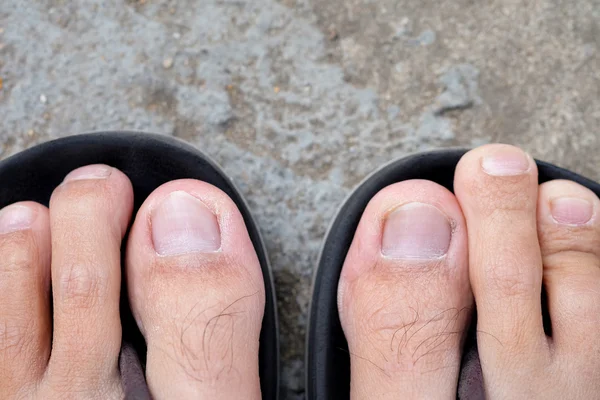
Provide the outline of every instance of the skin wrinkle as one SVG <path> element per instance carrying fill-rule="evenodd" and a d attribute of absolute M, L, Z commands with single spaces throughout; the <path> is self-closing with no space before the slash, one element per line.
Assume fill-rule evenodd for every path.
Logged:
<path fill-rule="evenodd" d="M 36 326 L 33 320 L 28 319 L 25 327 L 19 324 L 9 325 L 7 321 L 0 325 L 0 352 L 4 355 L 8 354 L 12 356 L 13 362 L 20 354 L 20 353 L 31 347 L 34 337 L 25 333 L 32 330 Z"/>

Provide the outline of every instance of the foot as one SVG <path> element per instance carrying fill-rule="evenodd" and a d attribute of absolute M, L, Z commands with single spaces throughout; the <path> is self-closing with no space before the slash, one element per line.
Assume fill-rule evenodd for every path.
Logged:
<path fill-rule="evenodd" d="M 538 186 L 536 166 L 532 159 L 514 147 L 493 144 L 468 152 L 458 165 L 455 181 L 456 197 L 439 185 L 426 181 L 407 181 L 390 186 L 375 196 L 365 210 L 343 268 L 338 290 L 340 319 L 349 345 L 351 361 L 351 394 L 353 399 L 389 399 L 401 398 L 455 399 L 463 341 L 474 299 L 478 310 L 478 342 L 486 399 L 595 398 L 600 392 L 600 341 L 593 339 L 600 328 L 600 216 L 600 200 L 586 188 L 569 181 L 554 181 Z M 546 307 L 548 311 L 547 319 L 541 314 Z"/>
<path fill-rule="evenodd" d="M 76 399 L 122 399 L 124 394 L 118 367 L 118 359 L 121 346 L 121 325 L 119 313 L 119 296 L 121 277 L 121 242 L 130 222 L 133 205 L 132 185 L 124 174 L 109 166 L 95 165 L 73 171 L 53 193 L 49 209 L 33 202 L 14 203 L 0 211 L 0 390 L 3 398 Z M 258 339 L 264 304 L 264 293 L 260 268 L 240 214 L 231 200 L 219 190 L 203 182 L 187 180 L 171 182 L 157 189 L 146 201 L 138 213 L 127 246 L 127 278 L 132 308 L 148 344 L 146 379 L 154 398 L 259 398 L 258 363 Z"/>
<path fill-rule="evenodd" d="M 477 338 L 486 396 L 491 399 L 515 399 L 550 398 L 591 399 L 600 396 L 600 341 L 597 337 L 600 325 L 600 200 L 588 189 L 569 181 L 552 181 L 538 186 L 536 165 L 530 156 L 511 146 L 491 145 L 470 152 L 459 162 L 455 177 L 455 192 L 464 214 L 468 230 L 470 278 L 478 312 Z"/>

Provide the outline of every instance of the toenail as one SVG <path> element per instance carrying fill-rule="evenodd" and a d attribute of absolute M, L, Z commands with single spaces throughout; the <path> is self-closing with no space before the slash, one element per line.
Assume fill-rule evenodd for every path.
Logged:
<path fill-rule="evenodd" d="M 35 212 L 29 207 L 18 205 L 11 205 L 0 211 L 0 234 L 4 234 L 22 230 L 25 230 L 30 228 L 35 217 Z"/>
<path fill-rule="evenodd" d="M 178 255 L 195 252 L 214 252 L 219 250 L 221 244 L 220 229 L 216 217 L 207 207 L 204 203 L 195 197 L 183 191 L 175 191 L 165 198 L 152 214 L 152 234 L 155 250 L 159 255 L 168 256 Z"/>
<path fill-rule="evenodd" d="M 527 172 L 530 167 L 530 159 L 522 150 L 514 147 L 502 147 L 484 157 L 482 161 L 482 169 L 488 174 L 494 176 L 512 176 L 521 175 Z"/>
<path fill-rule="evenodd" d="M 432 259 L 439 258 L 445 255 L 449 249 L 452 232 L 451 224 L 446 216 L 436 207 L 424 203 L 412 202 L 399 207 L 388 216 L 384 227 L 382 245 L 382 255 L 398 259 Z"/>
<path fill-rule="evenodd" d="M 593 215 L 593 205 L 588 201 L 580 198 L 568 197 L 562 197 L 551 200 L 550 205 L 551 214 L 555 221 L 561 224 L 574 225 L 583 225 L 590 221 Z"/>
<path fill-rule="evenodd" d="M 92 179 L 104 179 L 110 176 L 112 172 L 112 168 L 104 165 L 90 165 L 83 167 L 79 168 L 71 172 L 66 176 L 64 180 L 65 182 L 70 181 Z"/>

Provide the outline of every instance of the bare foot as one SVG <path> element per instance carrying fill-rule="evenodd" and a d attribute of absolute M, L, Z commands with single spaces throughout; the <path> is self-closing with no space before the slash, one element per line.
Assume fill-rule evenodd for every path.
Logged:
<path fill-rule="evenodd" d="M 121 337 L 119 302 L 121 275 L 121 243 L 131 218 L 134 194 L 128 178 L 118 170 L 104 165 L 93 165 L 74 170 L 53 193 L 49 209 L 33 202 L 14 203 L 0 211 L 0 389 L 3 398 L 68 399 L 120 399 L 124 396 L 118 365 Z M 258 339 L 264 305 L 264 292 L 260 267 L 240 214 L 232 201 L 221 191 L 203 182 L 187 180 L 172 182 L 157 189 L 142 206 L 130 235 L 127 266 L 131 305 L 148 343 L 147 380 L 154 398 L 259 399 L 260 395 L 258 372 Z"/>
<path fill-rule="evenodd" d="M 455 180 L 455 191 L 465 216 L 468 229 L 470 276 L 478 312 L 478 345 L 487 399 L 591 399 L 600 397 L 600 341 L 595 337 L 600 329 L 600 201 L 591 191 L 571 181 L 554 181 L 538 186 L 536 165 L 530 157 L 517 148 L 504 145 L 489 145 L 469 152 L 458 164 Z M 546 291 L 550 325 L 550 331 L 545 333 L 542 312 L 542 288 Z"/>
<path fill-rule="evenodd" d="M 467 153 L 458 165 L 455 178 L 455 195 L 428 181 L 407 181 L 386 188 L 374 197 L 365 211 L 346 259 L 338 290 L 340 316 L 351 354 L 351 394 L 354 399 L 371 398 L 455 399 L 462 342 L 472 306 L 471 286 L 478 312 L 478 344 L 486 399 L 588 399 L 600 397 L 600 341 L 594 337 L 600 329 L 600 201 L 589 189 L 569 181 L 555 181 L 538 185 L 536 165 L 530 156 L 512 146 L 490 144 Z M 548 310 L 545 323 L 543 309 Z"/>

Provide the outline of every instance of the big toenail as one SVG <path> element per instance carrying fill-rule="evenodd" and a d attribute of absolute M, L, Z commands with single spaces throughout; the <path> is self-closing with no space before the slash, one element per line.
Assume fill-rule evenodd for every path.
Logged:
<path fill-rule="evenodd" d="M 219 250 L 221 245 L 220 228 L 216 217 L 201 200 L 183 191 L 175 191 L 165 198 L 152 214 L 152 234 L 155 250 L 159 255 L 170 256 L 196 252 L 214 252 Z"/>
<path fill-rule="evenodd" d="M 71 172 L 66 176 L 64 180 L 65 182 L 70 181 L 80 180 L 95 179 L 104 179 L 110 176 L 112 172 L 113 168 L 103 165 L 91 165 L 79 168 Z"/>
<path fill-rule="evenodd" d="M 0 234 L 4 234 L 22 230 L 25 230 L 30 228 L 35 217 L 35 213 L 31 208 L 20 205 L 11 205 L 0 211 Z"/>
<path fill-rule="evenodd" d="M 482 168 L 487 174 L 495 176 L 512 176 L 521 175 L 527 172 L 530 167 L 530 159 L 522 150 L 512 147 L 503 147 L 485 156 L 482 161 Z"/>
<path fill-rule="evenodd" d="M 562 197 L 551 200 L 550 205 L 551 214 L 555 221 L 561 224 L 574 225 L 583 225 L 590 221 L 593 215 L 593 205 L 588 201 L 580 198 L 568 197 Z"/>
<path fill-rule="evenodd" d="M 446 216 L 436 207 L 424 203 L 412 202 L 404 205 L 396 209 L 388 216 L 384 226 L 382 246 L 383 255 L 391 258 L 402 259 L 432 259 L 439 258 L 445 255 L 449 249 L 452 232 L 451 224 Z"/>

